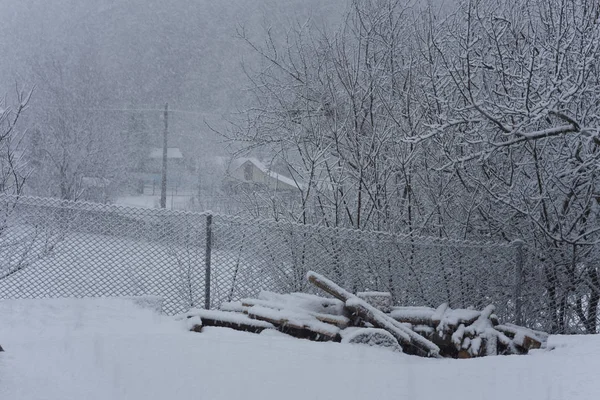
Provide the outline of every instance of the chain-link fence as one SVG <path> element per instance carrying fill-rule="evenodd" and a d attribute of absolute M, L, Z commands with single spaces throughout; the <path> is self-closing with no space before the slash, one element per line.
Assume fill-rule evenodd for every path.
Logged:
<path fill-rule="evenodd" d="M 213 247 L 219 252 L 212 257 L 213 269 L 213 304 L 255 294 L 261 290 L 288 292 L 313 290 L 306 278 L 306 272 L 312 270 L 325 275 L 352 291 L 390 291 L 396 304 L 437 306 L 445 301 L 456 307 L 472 306 L 480 309 L 493 302 L 501 314 L 515 318 L 515 248 L 511 245 L 451 241 L 425 237 L 403 237 L 386 233 L 324 228 L 283 222 L 256 221 L 215 214 L 212 218 Z"/>
<path fill-rule="evenodd" d="M 312 270 L 323 274 L 354 291 L 389 291 L 396 304 L 436 306 L 446 301 L 453 307 L 470 307 L 481 308 L 494 303 L 502 320 L 544 326 L 529 316 L 530 299 L 544 289 L 530 287 L 532 273 L 526 265 L 522 244 L 477 243 L 330 228 L 202 213 L 137 208 L 26 197 L 0 196 L 0 299 L 19 298 L 157 295 L 163 298 L 163 310 L 170 315 L 195 307 L 217 307 L 222 303 L 256 295 L 262 290 L 285 292 L 312 290 L 305 278 L 307 271 Z"/>
<path fill-rule="evenodd" d="M 176 313 L 197 304 L 197 298 L 204 289 L 204 269 L 198 267 L 204 264 L 206 216 L 199 214 L 129 208 L 88 203 L 76 203 L 49 199 L 3 196 L 0 201 L 0 206 L 3 214 L 0 223 L 0 298 L 76 297 L 157 295 L 164 298 L 164 310 L 168 313 Z"/>

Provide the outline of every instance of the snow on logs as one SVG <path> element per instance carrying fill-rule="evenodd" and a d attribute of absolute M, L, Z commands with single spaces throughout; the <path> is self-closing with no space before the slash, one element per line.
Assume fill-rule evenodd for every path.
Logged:
<path fill-rule="evenodd" d="M 307 277 L 310 283 L 340 300 L 345 302 L 346 308 L 356 315 L 360 317 L 377 328 L 384 329 L 393 335 L 406 352 L 413 354 L 424 356 L 439 357 L 440 348 L 429 340 L 396 321 L 388 315 L 372 306 L 365 301 L 347 291 L 323 276 L 313 272 L 308 272 Z"/>
<path fill-rule="evenodd" d="M 544 347 L 548 337 L 546 333 L 510 324 L 500 325 L 491 305 L 480 311 L 468 309 L 452 309 L 445 303 L 436 309 L 427 307 L 392 307 L 390 293 L 374 292 L 360 292 L 355 295 L 320 274 L 309 272 L 306 277 L 310 283 L 334 298 L 329 298 L 303 293 L 280 294 L 264 291 L 257 297 L 223 304 L 220 310 L 193 309 L 177 317 L 186 321 L 187 329 L 201 333 L 203 326 L 216 326 L 257 333 L 270 330 L 274 333 L 278 331 L 299 338 L 317 341 L 329 341 L 376 346 L 415 355 L 438 358 L 442 357 L 467 358 L 504 354 L 525 354 L 530 350 Z"/>
<path fill-rule="evenodd" d="M 175 318 L 185 320 L 189 330 L 199 332 L 206 326 L 221 327 L 225 327 L 233 329 L 255 333 L 259 333 L 266 329 L 273 329 L 276 327 L 269 322 L 252 319 L 242 313 L 221 311 L 219 310 L 191 309 L 187 312 L 179 315 Z"/>

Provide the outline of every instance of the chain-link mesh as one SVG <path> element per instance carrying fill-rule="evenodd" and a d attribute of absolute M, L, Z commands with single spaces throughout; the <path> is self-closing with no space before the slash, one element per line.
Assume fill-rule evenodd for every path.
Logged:
<path fill-rule="evenodd" d="M 451 307 L 474 307 L 480 309 L 489 304 L 496 305 L 498 315 L 505 321 L 523 321 L 526 325 L 555 330 L 547 303 L 548 291 L 547 270 L 526 256 L 524 264 L 518 265 L 518 248 L 510 244 L 468 242 L 329 228 L 228 216 L 165 210 L 136 208 L 5 195 L 0 197 L 0 298 L 17 298 L 155 295 L 163 298 L 163 310 L 170 314 L 205 305 L 205 297 L 210 289 L 210 305 L 215 308 L 224 302 L 257 295 L 262 290 L 288 292 L 313 290 L 306 280 L 306 272 L 312 270 L 324 274 L 352 291 L 386 291 L 391 293 L 395 304 L 436 306 L 447 301 Z M 573 309 L 568 323 L 576 330 L 586 324 Z M 205 287 L 206 267 L 211 270 L 209 287 Z M 212 221 L 207 233 L 207 220 Z"/>
<path fill-rule="evenodd" d="M 513 319 L 515 282 L 514 265 L 514 247 L 509 245 L 452 241 L 419 237 L 401 237 L 393 234 L 326 228 L 271 221 L 252 221 L 241 218 L 215 215 L 214 220 L 213 277 L 213 305 L 253 295 L 264 289 L 285 292 L 313 290 L 306 280 L 306 272 L 310 270 L 321 273 L 353 291 L 390 291 L 396 304 L 437 306 L 446 301 L 453 307 L 473 307 L 482 308 L 491 303 L 495 304 L 499 313 Z"/>
<path fill-rule="evenodd" d="M 600 332 L 600 256 L 600 246 L 578 247 L 569 245 L 544 248 L 538 251 L 531 249 L 526 252 L 524 266 L 519 282 L 523 289 L 520 298 L 523 317 L 522 324 L 553 333 L 574 334 L 581 333 L 592 334 Z"/>
<path fill-rule="evenodd" d="M 163 298 L 163 307 L 166 313 L 181 312 L 199 304 L 204 295 L 204 270 L 198 267 L 204 263 L 206 217 L 199 214 L 132 208 L 86 203 L 76 203 L 49 199 L 2 196 L 0 206 L 3 214 L 0 223 L 0 298 L 76 297 L 157 295 Z"/>

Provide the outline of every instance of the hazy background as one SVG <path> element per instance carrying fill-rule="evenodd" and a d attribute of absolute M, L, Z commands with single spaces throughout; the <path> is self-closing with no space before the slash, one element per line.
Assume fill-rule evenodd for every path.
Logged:
<path fill-rule="evenodd" d="M 205 147 L 195 139 L 201 138 L 212 143 L 216 140 L 204 124 L 205 120 L 218 127 L 224 115 L 246 107 L 244 89 L 247 83 L 241 64 L 252 66 L 256 56 L 237 36 L 236 31 L 243 27 L 250 35 L 258 38 L 267 27 L 284 27 L 293 21 L 335 19 L 342 14 L 345 2 L 341 0 L 318 1 L 244 0 L 220 1 L 196 0 L 26 0 L 17 2 L 0 0 L 0 94 L 12 93 L 15 83 L 27 88 L 36 87 L 28 118 L 34 118 L 35 114 L 52 110 L 58 105 L 46 100 L 50 96 L 62 98 L 61 90 L 78 99 L 68 102 L 69 106 L 107 110 L 97 112 L 112 123 L 132 112 L 114 111 L 120 109 L 162 109 L 167 102 L 174 111 L 171 115 L 172 137 L 187 146 Z M 162 112 L 143 111 L 139 117 L 150 130 L 162 131 Z"/>
<path fill-rule="evenodd" d="M 215 130 L 222 132 L 228 128 L 227 120 L 251 106 L 246 90 L 249 84 L 246 71 L 261 68 L 257 54 L 238 36 L 241 31 L 257 42 L 264 42 L 266 30 L 270 30 L 278 37 L 292 25 L 310 20 L 318 26 L 339 21 L 347 4 L 342 0 L 288 0 L 243 0 L 221 1 L 194 0 L 26 0 L 19 2 L 0 0 L 0 95 L 6 96 L 6 105 L 14 104 L 16 87 L 25 90 L 34 89 L 29 107 L 21 119 L 20 128 L 29 130 L 22 148 L 27 152 L 26 163 L 33 172 L 27 183 L 28 194 L 74 199 L 83 198 L 79 194 L 89 190 L 89 182 L 84 186 L 83 177 L 100 177 L 118 188 L 112 193 L 120 197 L 131 194 L 131 186 L 140 178 L 134 174 L 146 160 L 150 149 L 162 146 L 164 104 L 169 103 L 169 147 L 181 148 L 184 158 L 180 170 L 172 169 L 170 182 L 189 191 L 198 192 L 198 182 L 216 179 L 203 193 L 208 196 L 222 195 L 215 168 L 222 174 L 223 166 L 215 166 L 215 157 L 230 158 L 231 150 Z"/>

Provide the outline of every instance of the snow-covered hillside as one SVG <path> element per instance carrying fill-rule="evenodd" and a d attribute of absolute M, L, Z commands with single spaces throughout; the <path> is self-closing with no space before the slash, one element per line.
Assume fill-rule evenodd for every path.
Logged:
<path fill-rule="evenodd" d="M 423 359 L 373 348 L 333 343 L 317 343 L 289 338 L 280 334 L 256 335 L 219 328 L 206 328 L 202 334 L 187 332 L 181 323 L 138 306 L 125 299 L 49 299 L 43 300 L 0 300 L 0 343 L 6 351 L 0 354 L 0 399 L 29 400 L 112 399 L 144 400 L 161 399 L 261 399 L 412 399 L 502 399 L 579 400 L 600 398 L 600 385 L 597 380 L 600 363 L 600 336 L 554 336 L 550 338 L 551 351 L 538 351 L 526 356 L 505 356 L 466 360 L 441 360 Z"/>

